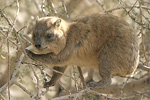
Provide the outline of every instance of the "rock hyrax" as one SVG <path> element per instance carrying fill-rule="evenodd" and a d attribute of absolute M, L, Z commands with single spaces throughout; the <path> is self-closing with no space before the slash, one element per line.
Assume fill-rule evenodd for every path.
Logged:
<path fill-rule="evenodd" d="M 88 67 L 96 69 L 99 71 L 99 75 L 102 77 L 102 81 L 91 83 L 90 86 L 94 87 L 105 86 L 111 84 L 111 77 L 114 75 L 119 75 L 124 76 L 133 73 L 137 67 L 139 62 L 139 40 L 136 33 L 135 33 L 130 25 L 125 21 L 117 17 L 110 14 L 95 14 L 77 19 L 71 21 L 67 21 L 57 17 L 44 17 L 39 19 L 36 24 L 33 31 L 33 46 L 38 50 L 38 54 L 33 53 L 29 50 L 25 50 L 30 58 L 36 61 L 39 61 L 52 66 L 57 70 L 64 72 L 66 66 L 72 65 L 76 65 L 82 67 Z M 55 73 L 50 81 L 45 84 L 45 88 L 52 85 L 62 76 Z"/>

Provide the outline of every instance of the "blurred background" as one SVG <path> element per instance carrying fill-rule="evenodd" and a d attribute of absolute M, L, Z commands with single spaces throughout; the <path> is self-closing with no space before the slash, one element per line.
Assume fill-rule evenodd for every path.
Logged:
<path fill-rule="evenodd" d="M 31 44 L 31 38 L 32 28 L 34 24 L 35 20 L 37 16 L 41 17 L 48 16 L 58 16 L 66 20 L 74 19 L 83 16 L 90 15 L 94 13 L 110 13 L 120 17 L 128 22 L 134 29 L 141 40 L 140 60 L 145 66 L 150 66 L 149 60 L 150 60 L 150 0 L 0 0 L 0 100 L 9 100 L 9 96 L 13 100 L 46 100 L 64 95 L 68 95 L 72 93 L 76 93 L 84 88 L 77 66 L 70 67 L 66 70 L 65 74 L 58 82 L 55 86 L 51 87 L 47 90 L 43 88 L 44 78 L 43 71 L 48 74 L 49 81 L 53 73 L 52 68 L 44 65 L 42 67 L 41 65 L 29 60 L 24 54 L 24 49 Z M 113 97 L 122 98 L 120 97 L 125 97 L 126 100 L 150 100 L 150 84 L 149 87 L 137 87 L 136 91 L 132 91 L 127 93 L 122 93 L 120 88 L 120 93 L 118 94 L 113 91 L 115 93 L 109 93 L 109 96 L 105 95 L 98 95 L 93 93 L 86 95 L 81 96 L 76 100 L 107 100 L 107 97 L 114 100 Z M 141 81 L 143 78 L 150 77 L 150 73 L 140 70 L 136 70 L 135 74 L 131 77 L 113 77 L 113 84 L 121 85 L 122 89 L 128 82 Z M 83 75 L 86 82 L 87 83 L 93 80 L 97 81 L 101 79 L 97 71 L 91 70 L 93 69 L 82 68 Z M 10 88 L 7 88 L 8 79 L 10 76 Z"/>

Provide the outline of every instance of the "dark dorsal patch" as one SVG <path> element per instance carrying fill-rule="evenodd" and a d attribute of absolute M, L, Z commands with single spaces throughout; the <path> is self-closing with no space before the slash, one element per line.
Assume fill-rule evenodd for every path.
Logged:
<path fill-rule="evenodd" d="M 82 42 L 87 39 L 87 37 L 89 34 L 90 30 L 85 30 L 85 34 L 81 37 L 80 41 L 75 45 L 75 48 L 79 47 L 78 48 L 82 46 Z"/>

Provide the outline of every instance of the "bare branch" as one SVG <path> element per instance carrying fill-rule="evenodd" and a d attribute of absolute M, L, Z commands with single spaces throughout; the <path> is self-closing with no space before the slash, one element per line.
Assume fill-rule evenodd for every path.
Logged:
<path fill-rule="evenodd" d="M 68 90 L 63 86 L 62 86 L 60 82 L 58 82 L 59 86 L 70 94 L 72 93 Z"/>
<path fill-rule="evenodd" d="M 117 10 L 128 8 L 130 9 L 133 8 L 131 9 L 136 8 L 140 8 L 140 6 L 136 5 L 132 6 L 126 6 L 118 7 L 108 10 L 107 11 L 107 12 L 111 12 Z M 141 8 L 146 10 L 150 10 L 150 8 L 149 8 L 145 6 L 141 6 Z"/>
<path fill-rule="evenodd" d="M 12 40 L 9 38 L 8 37 L 9 42 L 10 42 L 16 46 L 19 46 L 14 42 L 12 41 L 14 40 Z M 6 38 L 7 38 L 7 34 L 6 36 L 2 30 L 0 30 L 0 33 Z M 1 45 L 0 48 L 1 50 Z M 3 45 L 3 42 L 2 43 Z"/>
<path fill-rule="evenodd" d="M 142 36 L 142 46 L 144 53 L 145 61 L 146 59 L 146 63 L 148 66 L 148 61 L 146 55 L 144 43 L 144 38 L 143 27 L 141 25 L 141 28 L 140 32 Z M 139 0 L 139 4 L 140 10 L 139 8 L 140 12 L 140 21 L 143 25 L 142 11 L 141 4 L 141 0 Z"/>
<path fill-rule="evenodd" d="M 144 94 L 146 92 L 139 94 L 141 93 L 139 93 L 135 95 L 124 97 L 114 97 L 105 95 L 105 94 L 109 94 L 114 95 L 120 94 L 120 88 L 123 86 L 121 85 L 111 85 L 106 87 L 100 88 L 96 88 L 92 90 L 90 89 L 92 88 L 87 88 L 78 92 L 79 93 L 75 93 L 70 95 L 61 96 L 56 98 L 50 99 L 53 100 L 59 100 L 71 98 L 76 98 L 82 95 L 87 92 L 91 92 L 99 95 L 109 99 L 120 100 L 122 100 L 132 98 L 138 95 Z M 123 91 L 123 93 L 134 92 L 141 90 L 144 88 L 149 88 L 150 84 L 149 79 L 150 81 L 150 77 L 146 77 L 148 78 L 143 78 L 136 81 L 130 82 L 125 85 Z"/>
<path fill-rule="evenodd" d="M 147 66 L 140 62 L 138 66 L 138 68 L 142 69 L 142 70 L 150 72 L 150 67 Z"/>
<path fill-rule="evenodd" d="M 18 71 L 18 70 L 20 67 L 22 61 L 24 57 L 24 54 L 22 54 L 19 59 L 16 66 L 14 71 L 12 75 L 12 77 L 10 81 L 10 85 L 13 84 L 13 83 L 16 79 L 16 75 Z M 0 93 L 6 89 L 8 85 L 7 83 L 0 88 Z"/>
<path fill-rule="evenodd" d="M 45 0 L 43 0 L 41 6 L 42 11 L 45 16 L 47 16 L 47 14 L 45 8 Z"/>
<path fill-rule="evenodd" d="M 19 87 L 29 95 L 30 95 L 31 98 L 32 96 L 34 95 L 30 92 L 24 87 L 16 81 L 13 83 Z"/>
<path fill-rule="evenodd" d="M 63 96 L 57 97 L 50 100 L 60 100 L 64 99 L 73 98 L 75 97 L 76 98 L 82 95 L 84 95 L 82 94 L 90 90 L 90 88 L 87 88 L 77 93 Z"/>
<path fill-rule="evenodd" d="M 2 95 L 1 93 L 0 95 L 0 99 L 5 100 L 6 100 Z"/>
<path fill-rule="evenodd" d="M 83 85 L 84 90 L 86 88 L 86 84 L 84 80 L 84 79 L 81 68 L 78 66 L 77 66 L 80 76 L 81 81 Z"/>
<path fill-rule="evenodd" d="M 62 5 L 65 11 L 67 19 L 68 17 L 69 19 L 69 15 L 66 7 L 64 3 L 64 0 L 62 0 Z"/>
<path fill-rule="evenodd" d="M 133 9 L 136 4 L 138 0 L 135 1 L 135 2 L 128 12 L 128 13 Z"/>
<path fill-rule="evenodd" d="M 30 66 L 32 70 L 37 81 L 37 94 L 36 99 L 39 100 L 40 98 L 40 92 L 39 79 L 37 75 L 33 66 L 32 65 Z M 35 96 L 31 97 L 34 98 L 34 97 Z M 30 62 L 31 62 L 31 61 L 30 60 Z"/>
<path fill-rule="evenodd" d="M 145 88 L 149 88 L 150 84 L 149 79 L 150 81 L 150 77 L 146 77 L 148 78 L 142 78 L 138 80 L 127 83 L 126 84 L 123 89 L 123 91 L 122 89 L 123 93 L 134 92 L 139 91 Z M 123 85 L 117 85 L 113 84 L 115 85 L 111 85 L 102 89 L 98 88 L 93 90 L 99 92 L 99 93 L 112 94 L 116 94 L 114 95 L 120 94 L 120 90 L 122 86 Z"/>
<path fill-rule="evenodd" d="M 79 86 L 76 76 L 76 66 L 73 66 L 73 73 L 75 84 L 75 88 L 77 93 L 79 90 Z"/>
<path fill-rule="evenodd" d="M 57 14 L 57 12 L 53 3 L 52 0 L 47 0 L 48 4 L 51 8 L 52 14 L 58 15 Z"/>
<path fill-rule="evenodd" d="M 103 6 L 99 0 L 96 0 L 96 1 L 100 6 L 105 13 L 107 13 L 107 11 L 104 7 L 104 4 Z"/>
<path fill-rule="evenodd" d="M 58 71 L 51 68 L 49 69 L 57 73 L 61 74 L 74 80 L 76 80 L 74 78 L 70 76 Z M 30 62 L 22 62 L 22 64 L 26 64 L 38 66 L 42 66 L 43 65 L 34 64 Z M 50 77 L 47 73 L 46 75 Z M 45 66 L 47 67 L 46 64 Z"/>

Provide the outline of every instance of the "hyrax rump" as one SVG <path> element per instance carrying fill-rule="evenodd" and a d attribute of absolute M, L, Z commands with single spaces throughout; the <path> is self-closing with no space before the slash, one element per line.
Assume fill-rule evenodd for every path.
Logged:
<path fill-rule="evenodd" d="M 133 73 L 137 67 L 139 62 L 139 40 L 137 36 L 129 24 L 125 21 L 117 17 L 110 14 L 94 14 L 89 16 L 88 16 L 77 19 L 70 22 L 57 17 L 46 17 L 40 18 L 37 22 L 33 31 L 33 44 L 38 51 L 38 54 L 35 54 L 29 50 L 25 50 L 30 58 L 36 61 L 39 61 L 52 66 L 55 66 L 54 69 L 64 72 L 66 66 L 71 65 L 76 65 L 82 67 L 88 67 L 96 69 L 99 71 L 99 74 L 102 78 L 102 80 L 98 82 L 94 82 L 89 85 L 95 87 L 105 86 L 111 84 L 111 76 L 116 75 L 124 76 Z M 62 76 L 55 73 L 54 74 L 51 80 L 45 84 L 45 88 L 55 84 L 55 82 Z"/>

